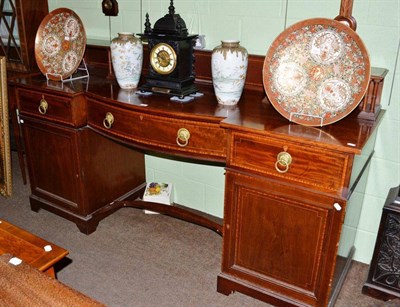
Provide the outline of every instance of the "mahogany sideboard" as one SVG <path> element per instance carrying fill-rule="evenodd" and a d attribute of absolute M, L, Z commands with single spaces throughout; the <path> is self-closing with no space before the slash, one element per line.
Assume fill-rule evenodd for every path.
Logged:
<path fill-rule="evenodd" d="M 204 95 L 189 103 L 171 102 L 168 96 L 156 95 L 145 97 L 120 89 L 115 81 L 107 77 L 107 70 L 89 67 L 91 77 L 63 83 L 47 81 L 41 74 L 16 78 L 10 81 L 10 99 L 16 102 L 23 131 L 31 189 L 30 203 L 33 210 L 46 209 L 74 222 L 82 232 L 89 234 L 95 230 L 100 220 L 122 207 L 146 208 L 190 221 L 213 229 L 223 235 L 222 269 L 218 277 L 217 290 L 226 295 L 238 291 L 275 305 L 310 306 L 324 306 L 333 304 L 348 269 L 354 249 L 354 235 L 345 226 L 346 213 L 361 208 L 359 204 L 352 205 L 351 197 L 358 188 L 362 192 L 373 150 L 377 128 L 384 114 L 381 110 L 374 121 L 358 119 L 358 109 L 339 122 L 320 128 L 303 126 L 291 123 L 276 112 L 267 100 L 263 91 L 247 87 L 236 109 L 218 106 L 212 87 L 208 84 L 197 84 Z M 223 225 L 218 219 L 178 206 L 167 206 L 139 201 L 145 186 L 145 171 L 144 154 L 153 152 L 198 162 L 226 165 Z M 292 161 L 287 170 L 278 168 L 277 155 L 282 152 L 290 153 Z M 183 140 L 177 133 L 182 128 L 189 132 Z"/>

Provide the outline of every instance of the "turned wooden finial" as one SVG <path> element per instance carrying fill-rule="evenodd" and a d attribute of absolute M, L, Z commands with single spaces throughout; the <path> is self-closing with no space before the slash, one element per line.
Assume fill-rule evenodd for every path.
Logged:
<path fill-rule="evenodd" d="M 353 30 L 355 31 L 357 27 L 356 19 L 352 16 L 353 2 L 353 0 L 341 0 L 340 10 L 339 15 L 334 19 L 348 26 Z"/>

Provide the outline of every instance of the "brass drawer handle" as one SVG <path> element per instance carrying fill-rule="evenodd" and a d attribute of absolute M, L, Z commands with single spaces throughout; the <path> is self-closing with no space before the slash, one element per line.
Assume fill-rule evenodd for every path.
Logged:
<path fill-rule="evenodd" d="M 48 103 L 47 102 L 43 97 L 40 101 L 40 103 L 38 109 L 40 114 L 45 115 L 47 111 L 48 107 Z"/>
<path fill-rule="evenodd" d="M 277 160 L 275 164 L 275 166 L 276 170 L 280 173 L 286 173 L 289 169 L 289 167 L 292 161 L 292 157 L 291 156 L 288 152 L 284 151 L 282 152 L 280 152 L 277 156 Z"/>
<path fill-rule="evenodd" d="M 185 128 L 180 128 L 177 133 L 176 143 L 181 147 L 183 147 L 187 146 L 190 138 L 190 132 Z"/>
<path fill-rule="evenodd" d="M 113 117 L 112 113 L 108 112 L 107 111 L 106 116 L 103 121 L 103 126 L 108 129 L 110 129 L 111 128 L 113 123 L 114 123 L 114 115 Z"/>

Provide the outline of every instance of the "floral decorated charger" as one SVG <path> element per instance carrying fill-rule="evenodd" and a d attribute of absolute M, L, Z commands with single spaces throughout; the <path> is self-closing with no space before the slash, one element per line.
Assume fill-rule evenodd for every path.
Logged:
<path fill-rule="evenodd" d="M 71 76 L 78 68 L 82 60 L 86 46 L 86 36 L 84 27 L 78 15 L 72 10 L 65 8 L 59 8 L 49 13 L 42 21 L 37 32 L 35 42 L 35 57 L 40 70 L 48 79 L 55 80 L 63 80 Z"/>
<path fill-rule="evenodd" d="M 343 118 L 356 108 L 365 94 L 370 80 L 370 65 L 368 53 L 361 39 L 351 28 L 335 20 L 320 18 L 315 18 L 296 23 L 280 34 L 274 41 L 269 49 L 264 62 L 263 71 L 263 82 L 266 93 L 271 103 L 279 113 L 291 121 L 300 124 L 312 126 L 321 126 L 333 123 Z"/>

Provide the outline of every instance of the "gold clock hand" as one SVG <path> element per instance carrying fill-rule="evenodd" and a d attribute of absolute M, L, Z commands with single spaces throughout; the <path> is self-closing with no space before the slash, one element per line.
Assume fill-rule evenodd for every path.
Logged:
<path fill-rule="evenodd" d="M 168 54 L 164 52 L 161 52 L 157 54 L 157 58 L 161 66 L 166 67 L 170 63 L 170 59 Z"/>

